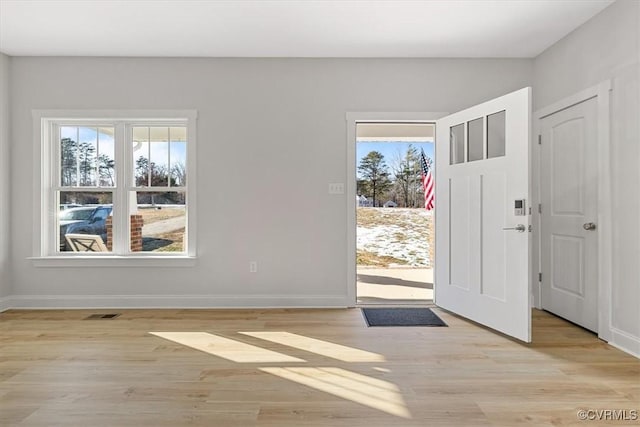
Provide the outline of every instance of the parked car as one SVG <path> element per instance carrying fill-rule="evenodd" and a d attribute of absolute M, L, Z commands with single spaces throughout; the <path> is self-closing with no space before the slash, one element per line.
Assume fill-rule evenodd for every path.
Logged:
<path fill-rule="evenodd" d="M 59 215 L 60 239 L 60 251 L 66 251 L 70 250 L 65 239 L 65 235 L 70 233 L 79 234 L 87 234 L 100 235 L 105 244 L 107 240 L 106 221 L 112 211 L 112 206 L 108 205 L 101 205 L 99 206 L 86 206 L 68 209 L 61 211 Z"/>
<path fill-rule="evenodd" d="M 60 210 L 65 210 L 74 208 L 83 206 L 80 204 L 70 203 L 68 204 L 60 204 Z"/>

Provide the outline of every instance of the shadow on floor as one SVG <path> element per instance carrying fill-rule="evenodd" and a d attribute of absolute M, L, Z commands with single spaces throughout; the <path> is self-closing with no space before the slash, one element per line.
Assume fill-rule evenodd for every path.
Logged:
<path fill-rule="evenodd" d="M 143 237 L 143 251 L 152 251 L 172 244 L 173 240 L 164 239 L 160 238 L 148 237 Z"/>
<path fill-rule="evenodd" d="M 357 280 L 358 282 L 374 284 L 381 285 L 393 285 L 410 287 L 424 289 L 433 289 L 433 283 L 411 281 L 392 277 L 375 275 L 371 275 L 357 274 Z"/>

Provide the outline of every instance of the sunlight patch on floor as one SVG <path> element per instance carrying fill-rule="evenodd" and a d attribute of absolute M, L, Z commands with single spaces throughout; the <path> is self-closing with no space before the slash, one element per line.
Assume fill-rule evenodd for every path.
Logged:
<path fill-rule="evenodd" d="M 266 331 L 262 332 L 239 332 L 242 334 L 290 347 L 317 354 L 323 356 L 346 362 L 385 362 L 385 357 L 379 354 L 322 340 L 282 331 Z"/>
<path fill-rule="evenodd" d="M 331 394 L 335 396 L 373 408 L 395 416 L 410 419 L 411 415 L 399 389 L 396 385 L 389 382 L 363 375 L 339 368 L 285 367 L 268 367 L 259 369 L 264 372 Z"/>
<path fill-rule="evenodd" d="M 290 356 L 270 350 L 262 348 L 238 341 L 222 337 L 206 332 L 149 332 L 153 335 L 183 345 L 238 363 L 278 363 L 305 362 L 305 360 Z"/>

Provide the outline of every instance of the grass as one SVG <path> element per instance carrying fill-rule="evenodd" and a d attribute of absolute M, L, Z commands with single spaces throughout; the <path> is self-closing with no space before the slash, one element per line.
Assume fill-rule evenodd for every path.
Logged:
<path fill-rule="evenodd" d="M 383 222 L 387 222 L 384 213 L 378 208 L 357 208 L 357 224 L 359 227 L 363 227 L 367 228 L 372 227 L 379 225 Z"/>
<path fill-rule="evenodd" d="M 152 252 L 184 252 L 184 239 L 185 227 L 182 228 L 163 233 L 143 236 L 143 251 Z M 152 208 L 138 209 L 138 212 L 143 218 L 145 226 L 153 223 L 186 215 L 185 209 L 179 208 L 165 208 L 161 209 Z"/>
<path fill-rule="evenodd" d="M 375 266 L 385 268 L 395 265 L 419 267 L 427 267 L 431 265 L 429 245 L 433 245 L 433 216 L 427 213 L 424 209 L 416 208 L 370 208 L 358 207 L 356 212 L 358 232 L 358 236 L 367 236 L 358 239 L 357 264 L 364 266 Z"/>
<path fill-rule="evenodd" d="M 184 251 L 184 244 L 183 246 L 185 228 L 183 228 L 166 233 L 162 233 L 149 237 L 143 237 L 143 251 L 168 252 L 180 252 Z"/>
<path fill-rule="evenodd" d="M 400 243 L 408 241 L 407 240 L 407 238 L 405 234 L 401 232 L 395 232 L 393 235 L 395 241 Z"/>
<path fill-rule="evenodd" d="M 397 226 L 404 229 L 408 228 L 414 230 L 418 228 L 426 229 L 431 226 L 431 216 L 415 215 L 425 211 L 418 208 L 414 209 L 398 208 L 365 208 L 359 207 L 357 210 L 357 227 L 370 228 L 378 226 Z"/>
<path fill-rule="evenodd" d="M 150 208 L 146 208 L 144 209 L 139 209 L 138 212 L 144 219 L 144 224 L 150 224 L 155 222 L 164 220 L 176 217 L 185 215 L 185 210 L 180 208 L 166 208 L 162 209 Z"/>

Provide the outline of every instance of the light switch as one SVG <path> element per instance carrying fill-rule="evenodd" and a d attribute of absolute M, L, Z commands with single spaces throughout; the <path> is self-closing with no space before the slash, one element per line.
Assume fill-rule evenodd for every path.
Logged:
<path fill-rule="evenodd" d="M 329 183 L 329 185 L 328 190 L 329 194 L 344 194 L 344 183 Z"/>

